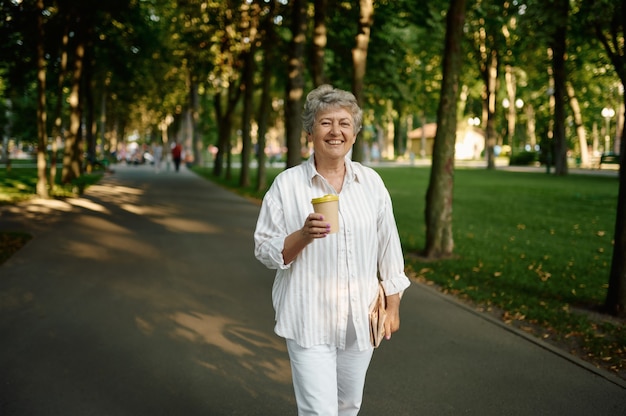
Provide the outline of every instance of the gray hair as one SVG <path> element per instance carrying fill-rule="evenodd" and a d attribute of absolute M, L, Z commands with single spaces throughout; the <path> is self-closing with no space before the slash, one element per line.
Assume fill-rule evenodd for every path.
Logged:
<path fill-rule="evenodd" d="M 302 115 L 303 128 L 305 132 L 312 133 L 315 118 L 318 112 L 333 108 L 342 108 L 351 113 L 356 134 L 360 131 L 362 122 L 362 111 L 358 104 L 354 95 L 350 92 L 334 88 L 330 85 L 325 84 L 318 87 L 310 92 L 307 96 Z"/>

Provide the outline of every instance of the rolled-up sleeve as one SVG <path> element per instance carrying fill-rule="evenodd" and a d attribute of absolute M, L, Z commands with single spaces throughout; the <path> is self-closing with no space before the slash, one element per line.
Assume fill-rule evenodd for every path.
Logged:
<path fill-rule="evenodd" d="M 287 235 L 285 227 L 284 214 L 281 205 L 275 202 L 270 190 L 264 198 L 254 234 L 255 248 L 255 256 L 262 264 L 271 269 L 284 269 L 289 268 L 289 264 L 285 265 L 283 257 L 284 242 Z"/>
<path fill-rule="evenodd" d="M 410 281 L 404 271 L 404 258 L 398 233 L 392 206 L 391 198 L 386 190 L 383 190 L 384 196 L 378 218 L 378 266 L 380 278 L 384 289 L 387 295 L 400 294 L 410 285 Z"/>

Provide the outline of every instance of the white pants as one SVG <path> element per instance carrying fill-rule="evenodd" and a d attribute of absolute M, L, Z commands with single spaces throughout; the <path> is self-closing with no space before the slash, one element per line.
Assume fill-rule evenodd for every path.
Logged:
<path fill-rule="evenodd" d="M 287 339 L 287 346 L 291 365 L 293 381 L 299 416 L 357 416 L 361 406 L 366 373 L 372 357 L 373 348 L 363 351 L 359 351 L 356 345 L 356 335 L 350 318 L 346 338 L 346 349 L 342 350 L 328 345 L 321 345 L 308 348 L 302 348 L 292 340 Z"/>

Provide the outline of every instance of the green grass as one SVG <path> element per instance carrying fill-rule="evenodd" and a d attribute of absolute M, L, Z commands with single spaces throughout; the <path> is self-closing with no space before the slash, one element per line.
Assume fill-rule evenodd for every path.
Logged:
<path fill-rule="evenodd" d="M 32 198 L 36 195 L 37 173 L 37 168 L 16 168 L 14 162 L 12 163 L 14 167 L 7 171 L 7 168 L 0 168 L 0 204 L 14 203 Z M 85 174 L 68 184 L 61 184 L 60 178 L 61 174 L 61 170 L 59 167 L 54 189 L 50 192 L 50 196 L 54 198 L 60 198 L 74 196 L 90 185 L 99 181 L 103 172 L 99 171 L 89 174 Z"/>
<path fill-rule="evenodd" d="M 626 335 L 622 321 L 599 318 L 588 312 L 596 310 L 603 304 L 608 284 L 612 254 L 618 183 L 618 179 L 590 175 L 550 176 L 544 174 L 479 170 L 456 170 L 453 211 L 453 227 L 456 257 L 452 260 L 425 262 L 409 255 L 407 263 L 417 279 L 434 282 L 444 291 L 469 300 L 486 310 L 499 311 L 503 320 L 572 351 L 586 359 L 616 372 L 624 372 Z M 424 209 L 429 169 L 377 169 L 390 189 L 402 242 L 407 253 L 418 253 L 425 245 Z"/>
<path fill-rule="evenodd" d="M 17 163 L 13 163 L 13 168 L 9 170 L 5 168 L 0 168 L 0 204 L 13 204 L 30 199 L 36 196 L 37 174 L 37 168 L 16 168 L 15 165 L 24 164 L 17 160 Z M 57 176 L 57 182 L 54 189 L 50 192 L 50 196 L 54 198 L 61 198 L 74 196 L 78 193 L 82 192 L 86 187 L 99 181 L 102 175 L 98 173 L 85 174 L 80 177 L 69 184 L 60 184 L 60 170 Z M 17 232 L 0 231 L 0 264 L 4 263 L 7 259 L 24 246 L 31 238 L 29 234 Z"/>

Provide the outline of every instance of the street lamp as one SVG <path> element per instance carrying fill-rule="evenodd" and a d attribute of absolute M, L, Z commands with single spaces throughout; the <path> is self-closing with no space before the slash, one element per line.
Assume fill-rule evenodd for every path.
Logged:
<path fill-rule="evenodd" d="M 609 153 L 610 145 L 610 122 L 611 118 L 615 116 L 615 112 L 614 108 L 606 107 L 602 109 L 601 114 L 605 119 L 606 123 L 605 140 L 605 144 L 604 153 Z"/>

